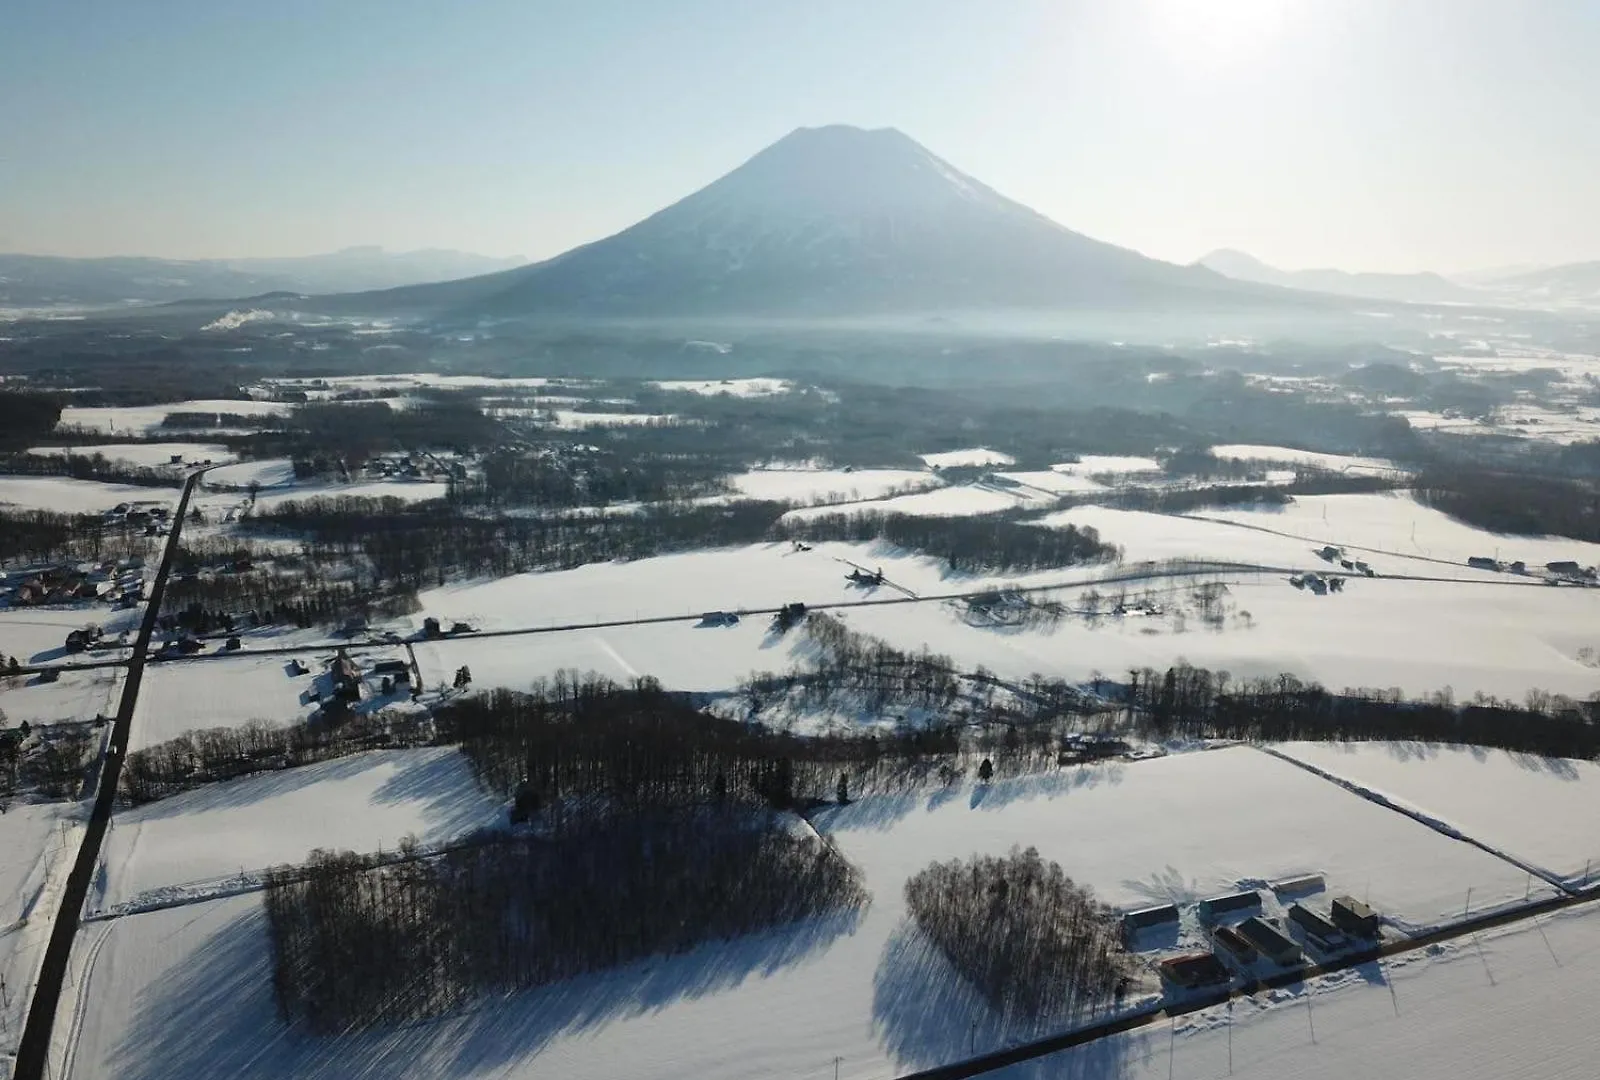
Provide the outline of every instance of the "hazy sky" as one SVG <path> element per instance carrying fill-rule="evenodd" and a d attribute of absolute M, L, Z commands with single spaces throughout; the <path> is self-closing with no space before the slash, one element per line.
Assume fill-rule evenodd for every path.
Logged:
<path fill-rule="evenodd" d="M 1075 229 L 1164 258 L 1186 262 L 1217 246 L 1237 246 L 1283 266 L 1450 270 L 1600 258 L 1600 0 L 633 0 L 271 0 L 0 0 L 0 251 L 197 256 L 303 253 L 372 242 L 395 249 L 436 246 L 542 257 L 618 229 L 713 179 L 795 127 L 839 122 L 900 128 L 955 165 Z"/>

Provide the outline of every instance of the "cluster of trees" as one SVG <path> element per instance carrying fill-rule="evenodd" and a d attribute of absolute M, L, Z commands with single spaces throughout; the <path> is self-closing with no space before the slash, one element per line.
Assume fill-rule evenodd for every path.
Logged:
<path fill-rule="evenodd" d="M 24 448 L 50 434 L 59 422 L 62 409 L 61 401 L 52 395 L 30 392 L 0 390 L 0 449 Z"/>
<path fill-rule="evenodd" d="M 802 671 L 751 676 L 740 688 L 757 712 L 762 701 L 775 696 L 806 710 L 857 711 L 880 715 L 891 709 L 936 714 L 947 712 L 955 706 L 963 690 L 961 677 L 951 658 L 923 648 L 913 654 L 898 649 L 879 639 L 853 631 L 835 616 L 813 611 L 806 616 L 803 629 L 817 650 L 810 667 Z"/>
<path fill-rule="evenodd" d="M 261 571 L 171 580 L 163 599 L 162 616 L 164 623 L 198 634 L 234 629 L 236 615 L 247 614 L 255 624 L 283 624 L 304 628 L 338 622 L 351 617 L 388 617 L 414 613 L 421 608 L 414 588 L 392 584 L 373 589 L 351 580 L 326 580 Z"/>
<path fill-rule="evenodd" d="M 439 856 L 372 869 L 360 856 L 316 853 L 306 868 L 285 868 L 270 875 L 264 899 L 274 960 L 274 985 L 281 1014 L 322 1033 L 341 1033 L 437 1015 L 482 995 L 531 988 L 658 954 L 682 953 L 710 940 L 732 938 L 815 917 L 856 913 L 869 902 L 857 871 L 818 840 L 798 835 L 766 815 L 700 813 L 666 818 L 616 817 L 552 838 L 512 837 L 458 848 Z"/>
<path fill-rule="evenodd" d="M 1116 558 L 1118 548 L 1102 542 L 1095 528 L 1070 525 L 1048 528 L 1005 515 L 945 517 L 858 512 L 822 515 L 781 522 L 776 529 L 782 538 L 805 540 L 883 541 L 943 559 L 952 571 L 1020 571 L 1059 568 Z"/>
<path fill-rule="evenodd" d="M 334 712 L 301 724 L 276 724 L 259 719 L 236 727 L 197 730 L 130 753 L 120 776 L 120 794 L 133 804 L 149 802 L 211 783 L 258 772 L 291 768 L 369 750 L 422 746 L 434 742 L 434 725 L 426 713 L 379 710 L 368 713 Z"/>
<path fill-rule="evenodd" d="M 871 767 L 881 759 L 902 757 L 908 749 L 888 740 L 858 735 L 806 738 L 708 714 L 646 677 L 625 687 L 592 673 L 584 675 L 564 671 L 535 683 L 528 693 L 500 689 L 454 700 L 435 711 L 440 742 L 459 743 L 485 787 L 515 799 L 518 816 L 536 817 L 553 829 L 570 831 L 596 816 L 678 810 L 696 807 L 793 808 L 835 795 L 841 771 Z"/>
<path fill-rule="evenodd" d="M 40 510 L 23 510 L 0 506 L 0 561 L 19 559 L 33 561 L 43 561 L 68 558 L 101 560 L 145 552 L 154 545 L 141 533 L 121 522 L 110 522 L 96 515 L 70 515 Z"/>
<path fill-rule="evenodd" d="M 1114 912 L 1096 901 L 1093 891 L 1070 880 L 1057 863 L 1044 861 L 1032 846 L 1024 851 L 1014 848 L 1006 857 L 984 856 L 933 864 L 905 882 L 905 900 L 916 925 L 1003 1016 L 1023 1019 L 1071 1017 L 1093 1009 L 1119 996 L 1129 983 L 1134 965 L 1121 946 Z"/>
<path fill-rule="evenodd" d="M 688 457 L 648 454 L 634 457 L 559 444 L 533 452 L 503 449 L 483 457 L 480 476 L 460 485 L 453 494 L 460 502 L 490 506 L 534 506 L 564 508 L 607 505 L 622 502 L 674 502 L 729 490 L 723 476 L 729 469 L 719 454 Z"/>
<path fill-rule="evenodd" d="M 440 585 L 454 575 L 505 575 L 533 570 L 564 569 L 619 558 L 639 558 L 680 550 L 755 542 L 767 537 L 784 508 L 780 503 L 742 503 L 725 506 L 668 505 L 642 508 L 638 513 L 495 518 L 394 501 L 348 499 L 336 503 L 324 500 L 288 501 L 246 519 L 252 530 L 298 536 L 308 557 L 330 563 L 363 560 L 377 585 L 397 583 L 414 587 Z"/>
<path fill-rule="evenodd" d="M 1381 476 L 1302 471 L 1294 483 L 1282 485 L 1253 484 L 1167 488 L 1128 488 L 1113 495 L 1114 504 L 1123 508 L 1164 513 L 1185 513 L 1200 509 L 1244 505 L 1284 505 L 1298 495 L 1355 494 L 1390 491 L 1402 485 L 1402 480 Z"/>
<path fill-rule="evenodd" d="M 1585 541 L 1600 541 L 1600 488 L 1591 482 L 1515 472 L 1495 472 L 1473 467 L 1435 465 L 1423 471 L 1416 480 L 1416 497 L 1420 501 L 1469 524 L 1495 533 L 1562 536 Z"/>
<path fill-rule="evenodd" d="M 1543 755 L 1591 759 L 1600 754 L 1600 702 L 1580 702 L 1538 691 L 1531 692 L 1526 706 L 1486 698 L 1458 706 L 1447 689 L 1424 700 L 1406 700 L 1398 689 L 1385 692 L 1347 689 L 1338 694 L 1290 675 L 1234 681 L 1228 674 L 1180 664 L 1160 673 L 1150 669 L 1133 672 L 1128 702 L 1139 722 L 1155 737 L 1221 738 L 1271 742 L 1291 740 L 1354 741 L 1397 739 L 1475 745 Z"/>

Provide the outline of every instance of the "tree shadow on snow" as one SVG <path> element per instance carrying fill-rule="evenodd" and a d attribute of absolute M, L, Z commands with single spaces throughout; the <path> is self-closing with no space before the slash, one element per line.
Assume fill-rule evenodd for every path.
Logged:
<path fill-rule="evenodd" d="M 874 976 L 873 1030 L 902 1073 L 948 1065 L 1055 1034 L 1096 1021 L 1096 1016 L 1034 1020 L 1004 1017 L 988 1004 L 983 996 L 909 920 L 892 933 Z M 1136 1038 L 1108 1037 L 1071 1050 L 1004 1068 L 1005 1080 L 1113 1080 L 1129 1075 Z"/>
<path fill-rule="evenodd" d="M 684 955 L 662 957 L 528 991 L 482 999 L 466 1011 L 441 1018 L 337 1037 L 319 1036 L 280 1020 L 272 991 L 273 973 L 264 910 L 252 905 L 189 955 L 181 977 L 151 981 L 135 1001 L 123 1041 L 111 1050 L 106 1072 L 123 1080 L 177 1080 L 224 1076 L 236 1080 L 343 1080 L 350 1077 L 458 1077 L 499 1070 L 534 1057 L 554 1039 L 659 1010 L 681 1000 L 732 990 L 748 979 L 767 977 L 799 962 L 858 928 L 860 913 L 813 920 L 743 939 L 711 943 Z"/>

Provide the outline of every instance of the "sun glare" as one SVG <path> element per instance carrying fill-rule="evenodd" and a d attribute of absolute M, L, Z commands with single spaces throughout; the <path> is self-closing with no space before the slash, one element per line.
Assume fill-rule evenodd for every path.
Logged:
<path fill-rule="evenodd" d="M 1146 0 L 1145 13 L 1153 37 L 1163 42 L 1175 55 L 1201 67 L 1224 65 L 1259 52 L 1279 33 L 1295 4 L 1295 0 Z"/>

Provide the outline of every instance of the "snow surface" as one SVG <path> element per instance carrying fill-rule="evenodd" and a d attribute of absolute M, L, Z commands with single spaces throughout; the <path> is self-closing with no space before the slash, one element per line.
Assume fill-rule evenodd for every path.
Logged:
<path fill-rule="evenodd" d="M 445 498 L 448 493 L 448 482 L 395 479 L 385 479 L 342 483 L 307 483 L 263 493 L 256 499 L 256 506 L 264 510 L 289 501 L 301 501 L 318 498 L 397 498 L 411 503 Z"/>
<path fill-rule="evenodd" d="M 293 407 L 286 403 L 245 400 L 193 400 L 152 406 L 69 407 L 63 408 L 57 430 L 79 429 L 99 431 L 112 434 L 161 433 L 163 419 L 174 413 L 208 413 L 247 416 L 287 415 Z"/>
<path fill-rule="evenodd" d="M 76 853 L 80 835 L 78 806 L 72 803 L 11 803 L 0 817 L 0 974 L 7 991 L 0 999 L 0 1062 L 13 1055 L 59 900 L 59 893 Z"/>
<path fill-rule="evenodd" d="M 63 672 L 55 683 L 43 683 L 36 674 L 0 679 L 0 711 L 4 712 L 8 726 L 16 726 L 25 721 L 33 725 L 48 724 L 91 719 L 96 716 L 114 716 L 119 705 L 124 673 L 122 667 Z M 106 654 L 108 658 L 124 654 Z"/>
<path fill-rule="evenodd" d="M 749 499 L 793 502 L 802 504 L 879 499 L 891 491 L 911 486 L 931 486 L 940 482 L 928 472 L 916 470 L 876 469 L 855 470 L 794 468 L 761 468 L 727 477 L 740 496 Z"/>
<path fill-rule="evenodd" d="M 28 453 L 43 456 L 91 456 L 99 454 L 110 460 L 138 467 L 156 468 L 169 466 L 172 455 L 181 455 L 186 463 L 207 460 L 215 462 L 233 461 L 236 456 L 233 451 L 219 444 L 183 442 L 141 442 L 135 443 L 90 444 L 66 447 L 54 446 L 29 448 Z"/>
<path fill-rule="evenodd" d="M 1241 444 L 1213 446 L 1210 453 L 1218 459 L 1229 460 L 1280 462 L 1345 473 L 1389 475 L 1401 471 L 1396 464 L 1385 459 L 1314 452 L 1285 447 Z"/>
<path fill-rule="evenodd" d="M 953 656 L 966 669 L 981 664 L 1003 676 L 1021 678 L 1036 672 L 1081 681 L 1097 672 L 1123 679 L 1130 668 L 1165 668 L 1181 660 L 1239 677 L 1273 676 L 1285 671 L 1333 689 L 1398 687 L 1412 697 L 1451 687 L 1459 701 L 1480 692 L 1520 703 L 1531 687 L 1585 699 L 1600 680 L 1579 654 L 1596 643 L 1600 595 L 1588 590 L 1353 579 L 1341 595 L 1320 596 L 1294 589 L 1276 576 L 1228 574 L 1195 579 L 1155 579 L 1127 584 L 1128 599 L 1139 598 L 1147 589 L 1170 610 L 1166 617 L 1129 616 L 1067 619 L 1051 630 L 972 626 L 950 605 L 903 605 L 853 609 L 844 614 L 848 625 L 904 648 L 928 647 Z M 1185 602 L 1199 581 L 1220 579 L 1227 583 L 1225 602 L 1234 606 L 1220 630 L 1209 629 L 1191 613 L 1180 623 L 1170 611 Z M 1088 585 L 1063 590 L 1060 600 L 1077 610 Z M 1120 587 L 1099 584 L 1104 612 Z"/>
<path fill-rule="evenodd" d="M 1600 764 L 1591 761 L 1553 758 L 1481 748 L 1409 742 L 1370 743 L 1290 743 L 1277 746 L 1280 751 L 1450 825 L 1559 878 L 1581 884 L 1600 876 L 1600 837 L 1594 826 L 1600 819 Z"/>
<path fill-rule="evenodd" d="M 1117 474 L 1157 473 L 1161 471 L 1160 463 L 1154 458 L 1139 456 L 1113 455 L 1081 455 L 1077 462 L 1058 464 L 1051 467 L 1055 471 L 1086 476 Z"/>
<path fill-rule="evenodd" d="M 991 449 L 979 447 L 966 449 L 920 454 L 921 459 L 931 468 L 964 467 L 974 467 L 990 465 L 1010 465 L 1015 463 L 1015 457 Z"/>
<path fill-rule="evenodd" d="M 325 656 L 305 657 L 313 674 L 298 676 L 289 673 L 290 657 L 239 655 L 198 660 L 149 663 L 145 671 L 130 732 L 130 752 L 169 740 L 195 729 L 242 726 L 254 719 L 283 724 L 303 720 L 318 704 L 313 688 L 324 658 L 333 656 L 331 648 Z"/>
<path fill-rule="evenodd" d="M 1587 566 L 1600 562 L 1600 544 L 1550 537 L 1533 537 L 1492 533 L 1458 521 L 1441 512 L 1417 502 L 1408 492 L 1299 496 L 1285 506 L 1248 509 L 1217 509 L 1198 512 L 1204 517 L 1262 526 L 1304 537 L 1319 544 L 1358 545 L 1379 551 L 1464 563 L 1470 556 L 1498 557 L 1506 562 L 1521 559 L 1533 570 L 1551 561 L 1575 560 Z"/>
<path fill-rule="evenodd" d="M 853 929 L 818 923 L 699 949 L 479 1005 L 465 1014 L 386 1032 L 322 1041 L 282 1027 L 275 1018 L 264 920 L 257 897 L 238 897 L 85 925 L 75 951 L 65 1033 L 75 1059 L 56 1075 L 144 1080 L 222 1075 L 249 1080 L 359 1076 L 713 1080 L 831 1076 L 836 1055 L 842 1077 L 885 1079 L 1039 1033 L 1003 1027 L 948 965 L 906 933 L 902 884 L 931 861 L 1031 844 L 1113 904 L 1197 898 L 1238 882 L 1313 869 L 1328 874 L 1328 890 L 1368 894 L 1383 914 L 1415 924 L 1458 918 L 1468 884 L 1475 904 L 1523 898 L 1526 883 L 1520 870 L 1248 747 L 1127 764 L 1075 769 L 1051 776 L 874 798 L 819 813 L 819 824 L 864 873 L 874 903 Z M 1557 953 L 1577 969 L 1585 952 L 1568 941 Z M 1581 997 L 1595 970 L 1572 987 Z M 1407 994 L 1402 1010 L 1424 998 Z"/>
<path fill-rule="evenodd" d="M 553 411 L 556 427 L 563 430 L 579 430 L 596 427 L 630 426 L 656 423 L 667 424 L 678 422 L 678 417 L 671 414 L 658 414 L 611 412 L 585 412 L 558 409 Z"/>
<path fill-rule="evenodd" d="M 725 395 L 742 398 L 768 397 L 789 393 L 794 386 L 786 380 L 766 377 L 752 377 L 720 380 L 679 380 L 659 381 L 653 384 L 661 390 L 693 393 L 705 396 Z"/>
<path fill-rule="evenodd" d="M 101 513 L 123 503 L 141 503 L 163 505 L 176 503 L 179 493 L 177 488 L 133 486 L 64 477 L 0 475 L 0 503 L 28 510 L 44 510 L 69 514 Z"/>
<path fill-rule="evenodd" d="M 23 663 L 44 663 L 69 657 L 64 646 L 66 635 L 91 623 L 99 625 L 107 635 L 136 631 L 142 616 L 142 609 L 112 609 L 101 603 L 85 603 L 69 606 L 0 608 L 0 652 L 9 657 L 15 654 Z"/>
<path fill-rule="evenodd" d="M 454 747 L 379 751 L 213 784 L 115 814 L 87 908 L 101 910 L 183 886 L 216 881 L 238 873 L 303 862 L 313 849 L 371 851 L 396 849 L 401 839 L 411 835 L 424 845 L 437 845 L 503 819 L 503 807 L 479 787 L 465 757 Z"/>
<path fill-rule="evenodd" d="M 296 482 L 292 460 L 284 457 L 240 462 L 209 470 L 202 483 L 206 487 L 221 487 L 246 488 L 253 482 L 264 488 L 287 486 Z"/>
<path fill-rule="evenodd" d="M 995 578 L 949 577 L 938 560 L 880 545 L 824 541 L 801 553 L 785 542 L 679 553 L 627 562 L 596 563 L 565 571 L 529 573 L 421 591 L 421 611 L 406 625 L 419 630 L 424 616 L 466 621 L 478 629 L 562 626 L 646 617 L 693 616 L 716 610 L 772 609 L 795 600 L 811 604 L 905 595 L 897 586 L 918 594 L 979 587 Z M 864 590 L 846 579 L 853 565 L 883 570 L 889 583 L 876 590 Z"/>
<path fill-rule="evenodd" d="M 884 499 L 792 510 L 784 517 L 790 521 L 834 513 L 850 513 L 867 511 L 916 516 L 966 516 L 1000 512 L 1052 503 L 1056 497 L 1052 492 L 1029 487 L 977 482 L 940 488 L 930 491 Z"/>
<path fill-rule="evenodd" d="M 1600 911 L 1591 904 L 1527 923 L 1518 923 L 1418 954 L 1409 954 L 1314 980 L 1312 984 L 1210 1009 L 988 1074 L 996 1080 L 1154 1080 L 1233 1077 L 1237 1080 L 1349 1080 L 1353 1077 L 1404 1077 L 1408 1080 L 1505 1080 L 1516 1077 L 1579 1080 L 1593 1076 L 1600 1040 L 1590 1022 L 1592 985 L 1600 978 Z"/>

